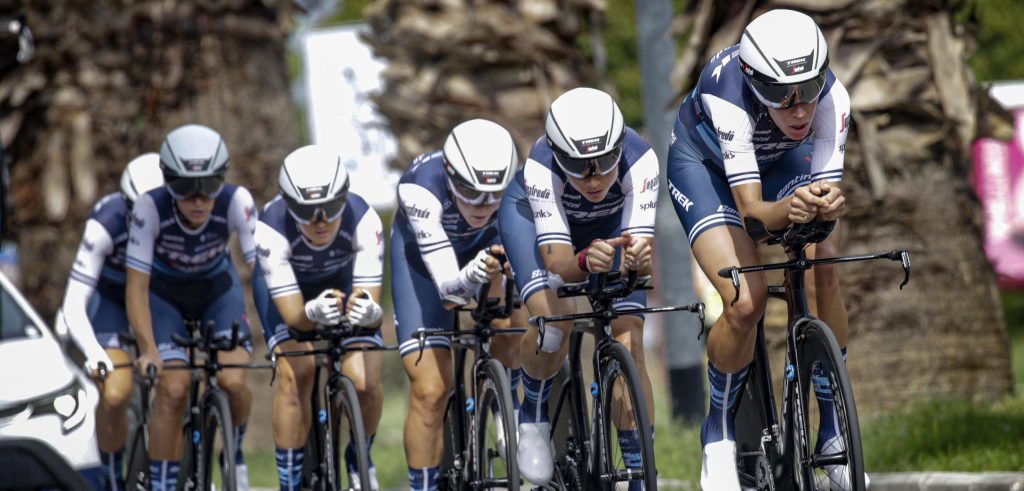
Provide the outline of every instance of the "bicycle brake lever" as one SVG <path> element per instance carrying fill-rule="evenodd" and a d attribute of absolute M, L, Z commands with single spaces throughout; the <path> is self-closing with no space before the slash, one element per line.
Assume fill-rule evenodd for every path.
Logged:
<path fill-rule="evenodd" d="M 740 292 L 740 283 L 739 272 L 735 267 L 730 270 L 730 278 L 735 290 L 735 294 L 734 298 L 729 305 L 734 306 L 738 299 Z"/>
<path fill-rule="evenodd" d="M 697 339 L 700 340 L 705 331 L 705 327 L 704 322 L 706 317 L 705 314 L 705 306 L 702 301 L 695 304 L 698 315 L 699 328 L 698 333 Z"/>
<path fill-rule="evenodd" d="M 900 251 L 901 264 L 904 270 L 905 276 L 904 280 L 900 285 L 901 291 L 905 285 L 909 283 L 911 267 L 909 252 L 907 251 Z"/>
<path fill-rule="evenodd" d="M 529 319 L 528 323 L 534 326 L 538 329 L 538 334 L 536 344 L 535 355 L 539 355 L 543 342 L 545 334 L 545 319 L 541 316 L 534 316 Z"/>
<path fill-rule="evenodd" d="M 418 356 L 414 365 L 418 366 L 419 362 L 421 361 L 425 345 L 426 332 L 422 328 L 417 331 L 417 335 L 419 351 Z"/>
<path fill-rule="evenodd" d="M 276 352 L 269 352 L 268 355 L 269 360 L 272 364 L 273 368 L 271 378 L 269 384 L 271 387 L 275 383 L 277 371 L 276 368 L 278 357 Z"/>

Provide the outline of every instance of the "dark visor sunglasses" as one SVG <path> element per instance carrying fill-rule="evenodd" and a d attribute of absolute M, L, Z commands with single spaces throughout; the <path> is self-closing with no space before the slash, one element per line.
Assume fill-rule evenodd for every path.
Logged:
<path fill-rule="evenodd" d="M 332 222 L 338 219 L 344 209 L 347 199 L 347 191 L 333 200 L 328 202 L 315 204 L 301 204 L 296 202 L 286 195 L 284 197 L 289 212 L 296 221 L 304 225 L 309 225 L 316 221 Z"/>
<path fill-rule="evenodd" d="M 221 190 L 225 181 L 224 176 L 219 175 L 199 177 L 169 176 L 165 174 L 165 183 L 173 198 L 180 200 L 187 199 L 198 196 L 210 198 L 215 197 Z"/>
<path fill-rule="evenodd" d="M 602 176 L 606 175 L 615 169 L 622 154 L 622 144 L 620 143 L 610 152 L 596 157 L 582 158 L 575 158 L 570 156 L 556 145 L 551 145 L 554 153 L 555 159 L 558 164 L 566 174 L 579 179 L 584 179 L 596 174 Z"/>
<path fill-rule="evenodd" d="M 801 103 L 810 103 L 818 99 L 825 85 L 826 71 L 822 70 L 815 78 L 802 82 L 790 84 L 779 84 L 759 80 L 754 77 L 746 77 L 750 85 L 760 101 L 766 106 L 773 109 L 786 109 Z"/>

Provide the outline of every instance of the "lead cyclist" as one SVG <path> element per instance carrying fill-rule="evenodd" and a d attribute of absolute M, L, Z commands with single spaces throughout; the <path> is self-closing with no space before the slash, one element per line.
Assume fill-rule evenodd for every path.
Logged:
<path fill-rule="evenodd" d="M 752 361 L 757 325 L 766 307 L 766 281 L 763 273 L 747 273 L 737 296 L 730 281 L 715 274 L 728 266 L 749 266 L 761 263 L 755 246 L 743 228 L 742 218 L 759 219 L 770 231 L 817 219 L 834 221 L 844 214 L 846 203 L 841 184 L 845 145 L 850 124 L 850 100 L 847 91 L 828 67 L 829 55 L 824 36 L 812 18 L 795 11 L 778 9 L 760 15 L 745 28 L 740 43 L 720 51 L 704 67 L 696 86 L 683 101 L 674 127 L 668 165 L 669 193 L 697 261 L 723 300 L 724 314 L 717 319 L 708 337 L 708 377 L 711 389 L 710 411 L 701 429 L 703 452 L 701 483 L 704 490 L 740 490 L 735 462 L 734 414 L 736 400 Z M 845 358 L 847 339 L 847 314 L 841 298 L 837 273 L 831 264 L 813 268 L 814 298 L 812 309 L 832 328 Z M 817 448 L 843 445 L 837 435 L 829 385 L 816 382 L 827 375 L 819 366 L 813 385 L 821 412 Z M 850 480 L 844 465 L 826 466 L 833 491 L 846 489 Z M 835 257 L 838 232 L 808 250 L 808 257 Z"/>

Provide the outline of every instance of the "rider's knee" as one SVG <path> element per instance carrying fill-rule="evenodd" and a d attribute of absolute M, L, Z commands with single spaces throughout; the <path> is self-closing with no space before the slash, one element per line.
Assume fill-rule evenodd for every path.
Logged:
<path fill-rule="evenodd" d="M 107 408 L 116 411 L 127 407 L 132 391 L 131 378 L 127 378 L 127 383 L 116 383 L 110 380 L 104 385 L 101 400 L 101 404 Z"/>
<path fill-rule="evenodd" d="M 410 392 L 411 404 L 419 408 L 423 409 L 425 413 L 433 415 L 440 414 L 439 418 L 443 418 L 443 412 L 446 404 L 450 389 L 450 385 L 444 381 L 439 377 L 426 379 L 417 380 L 412 383 Z"/>
<path fill-rule="evenodd" d="M 246 379 L 244 370 L 232 370 L 223 372 L 219 377 L 218 381 L 222 389 L 230 395 L 234 395 L 243 394 L 249 391 L 249 388 Z"/>
<path fill-rule="evenodd" d="M 188 376 L 168 376 L 168 372 L 165 372 L 157 384 L 157 391 L 160 403 L 168 410 L 175 413 L 183 411 L 188 399 L 190 386 L 190 381 Z"/>
<path fill-rule="evenodd" d="M 741 292 L 735 302 L 729 301 L 725 302 L 725 315 L 730 324 L 735 328 L 746 330 L 753 330 L 764 313 L 766 304 L 766 297 L 763 295 L 752 295 L 749 291 Z"/>

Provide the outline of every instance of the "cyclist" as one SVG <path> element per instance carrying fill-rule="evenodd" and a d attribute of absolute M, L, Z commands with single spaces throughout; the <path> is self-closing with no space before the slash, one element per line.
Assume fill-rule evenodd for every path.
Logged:
<path fill-rule="evenodd" d="M 131 360 L 126 348 L 119 340 L 118 333 L 128 331 L 128 320 L 125 311 L 125 256 L 128 240 L 128 221 L 133 204 L 139 195 L 163 185 L 163 178 L 159 166 L 159 154 L 146 152 L 129 162 L 120 178 L 120 191 L 106 195 L 97 202 L 89 216 L 69 277 L 60 316 L 67 327 L 68 332 L 85 354 L 87 369 L 95 372 L 102 363 L 108 369 Z M 126 442 L 128 421 L 127 408 L 132 389 L 132 375 L 125 371 L 111 371 L 101 385 L 101 400 L 97 409 L 97 437 L 102 458 L 103 488 L 115 491 L 124 488 L 124 478 L 122 473 L 123 453 Z"/>
<path fill-rule="evenodd" d="M 384 345 L 379 330 L 382 314 L 380 303 L 383 265 L 382 223 L 378 215 L 360 196 L 349 192 L 349 177 L 339 155 L 321 146 L 309 145 L 297 149 L 285 158 L 279 174 L 280 194 L 264 207 L 255 232 L 259 262 L 253 281 L 253 294 L 269 349 L 274 352 L 311 350 L 313 344 L 290 339 L 288 326 L 306 331 L 318 325 L 337 325 L 346 309 L 348 321 L 363 332 L 344 341 L 345 345 L 363 344 Z M 278 382 L 273 405 L 273 424 L 280 489 L 299 490 L 304 449 L 309 431 L 315 361 L 313 356 L 277 358 Z M 354 382 L 358 392 L 368 443 L 372 443 L 381 416 L 383 392 L 380 378 L 381 352 L 356 352 L 349 353 L 342 363 L 342 369 Z M 351 442 L 345 452 L 351 487 L 361 490 L 356 467 L 355 448 Z M 371 459 L 369 489 L 379 489 Z"/>
<path fill-rule="evenodd" d="M 149 364 L 161 369 L 164 363 L 187 363 L 187 353 L 170 339 L 173 333 L 188 337 L 185 320 L 214 321 L 217 337 L 228 336 L 233 322 L 240 322 L 240 336 L 249 333 L 241 284 L 227 251 L 230 231 L 235 231 L 251 273 L 255 259 L 254 230 L 257 216 L 251 193 L 243 187 L 224 183 L 229 164 L 228 151 L 219 134 L 208 127 L 192 124 L 179 127 L 167 134 L 160 150 L 160 163 L 166 185 L 139 196 L 133 209 L 127 251 L 127 276 L 126 297 L 127 313 L 140 347 L 139 369 L 144 371 Z M 151 481 L 154 490 L 175 489 L 181 451 L 181 421 L 188 399 L 191 374 L 184 370 L 160 371 L 150 426 Z M 239 489 L 247 489 L 247 471 L 240 452 L 251 402 L 251 393 L 246 384 L 244 369 L 227 369 L 219 374 L 218 381 L 229 397 L 236 438 Z M 224 363 L 248 363 L 251 344 L 220 355 Z"/>
<path fill-rule="evenodd" d="M 450 338 L 443 336 L 426 337 L 422 354 L 415 335 L 418 329 L 451 329 L 454 319 L 452 308 L 466 304 L 482 285 L 489 283 L 494 298 L 501 293 L 500 264 L 493 255 L 502 253 L 495 216 L 502 196 L 517 166 L 518 158 L 514 141 L 506 129 L 488 120 L 474 119 L 460 124 L 448 134 L 442 150 L 417 157 L 399 181 L 398 192 L 400 209 L 392 229 L 390 256 L 397 331 L 403 363 L 410 382 L 410 403 L 404 429 L 404 446 L 409 469 L 410 488 L 414 491 L 436 489 L 444 444 L 442 426 L 453 375 Z M 506 367 L 517 370 L 519 335 L 504 335 L 493 338 L 491 351 Z M 509 320 L 494 323 L 497 327 L 509 326 Z"/>
<path fill-rule="evenodd" d="M 704 489 L 739 490 L 735 465 L 734 404 L 752 358 L 757 323 L 765 311 L 766 287 L 764 274 L 746 274 L 735 304 L 732 283 L 716 274 L 720 269 L 733 265 L 749 266 L 760 262 L 755 246 L 743 229 L 741 217 L 759 220 L 771 231 L 816 219 L 834 220 L 843 214 L 846 202 L 839 182 L 843 173 L 844 149 L 850 123 L 850 102 L 848 92 L 828 68 L 829 55 L 825 39 L 815 22 L 807 15 L 791 10 L 772 10 L 754 19 L 746 28 L 739 44 L 722 50 L 704 67 L 696 86 L 682 103 L 673 132 L 668 167 L 669 189 L 675 210 L 686 231 L 695 257 L 724 300 L 724 314 L 717 320 L 708 337 L 708 375 L 712 395 L 709 413 L 702 427 L 703 460 L 701 480 Z M 814 267 L 817 315 L 833 328 L 844 353 L 847 340 L 847 317 L 840 295 L 836 272 L 832 266 Z M 814 384 L 822 411 L 818 445 L 840 444 L 831 413 L 831 395 L 825 387 Z M 837 254 L 835 234 L 809 251 L 808 257 L 829 257 Z M 842 476 L 846 466 L 831 466 L 827 469 L 834 479 Z"/>
<path fill-rule="evenodd" d="M 532 316 L 575 312 L 575 301 L 556 298 L 554 290 L 563 283 L 585 281 L 591 273 L 630 268 L 649 276 L 658 186 L 658 162 L 652 149 L 634 130 L 625 126 L 617 104 L 610 95 L 592 88 L 577 88 L 564 93 L 551 104 L 546 121 L 546 135 L 537 140 L 522 170 L 518 172 L 503 200 L 500 213 L 500 228 L 519 290 Z M 552 380 L 566 356 L 571 323 L 552 324 L 539 342 L 537 329 L 531 328 L 521 345 L 522 375 L 526 395 L 519 412 L 518 466 L 522 475 L 533 484 L 545 484 L 552 478 L 553 464 L 549 442 L 550 426 L 547 409 Z M 648 407 L 652 409 L 650 381 L 645 368 L 642 339 L 643 316 L 627 315 L 612 321 L 613 335 L 630 350 L 642 375 Z M 620 431 L 623 453 L 639 456 L 639 441 L 635 432 Z M 617 308 L 646 306 L 646 293 L 642 289 L 614 303 Z"/>

